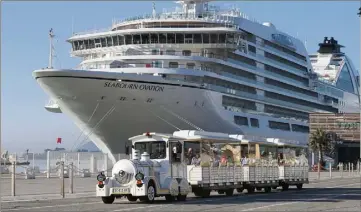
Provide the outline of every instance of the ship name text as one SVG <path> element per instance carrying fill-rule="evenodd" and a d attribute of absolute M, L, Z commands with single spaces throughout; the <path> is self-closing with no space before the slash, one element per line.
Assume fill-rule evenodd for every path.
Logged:
<path fill-rule="evenodd" d="M 131 83 L 113 82 L 105 82 L 104 87 L 109 87 L 116 88 L 127 89 L 144 90 L 149 91 L 162 92 L 164 91 L 164 87 L 163 86 L 153 85 L 139 84 Z"/>

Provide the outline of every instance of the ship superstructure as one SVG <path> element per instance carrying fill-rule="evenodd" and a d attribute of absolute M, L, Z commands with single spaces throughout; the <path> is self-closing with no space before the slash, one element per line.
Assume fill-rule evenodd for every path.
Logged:
<path fill-rule="evenodd" d="M 181 7 L 171 12 L 156 13 L 155 5 L 150 15 L 137 17 L 113 22 L 111 29 L 93 32 L 78 33 L 67 39 L 72 47 L 71 56 L 82 57 L 82 62 L 74 69 L 49 69 L 37 70 L 33 74 L 42 88 L 51 96 L 52 102 L 46 109 L 53 112 L 62 112 L 71 118 L 95 143 L 103 151 L 108 153 L 114 162 L 117 158 L 116 154 L 123 154 L 127 137 L 148 131 L 169 132 L 182 129 L 191 129 L 247 135 L 256 139 L 277 138 L 307 143 L 309 130 L 308 123 L 308 113 L 313 112 L 355 112 L 359 111 L 358 82 L 355 69 L 349 58 L 341 52 L 339 44 L 334 40 L 321 43 L 319 53 L 309 56 L 302 41 L 280 31 L 271 23 L 261 23 L 251 20 L 237 9 L 223 11 L 209 5 L 208 1 L 193 0 L 195 1 L 179 1 Z"/>

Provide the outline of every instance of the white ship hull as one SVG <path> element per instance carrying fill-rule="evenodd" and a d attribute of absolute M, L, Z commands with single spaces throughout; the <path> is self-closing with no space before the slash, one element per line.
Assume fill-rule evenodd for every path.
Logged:
<path fill-rule="evenodd" d="M 256 135 L 266 137 L 297 140 L 303 143 L 307 143 L 307 133 L 287 132 L 276 130 L 271 130 L 268 126 L 268 120 L 280 120 L 266 116 L 238 113 L 236 114 L 259 119 L 259 128 L 241 127 L 234 123 L 234 116 L 236 112 L 228 111 L 222 106 L 222 93 L 207 90 L 188 86 L 171 85 L 164 80 L 162 85 L 150 82 L 138 82 L 146 77 L 107 72 L 63 70 L 40 70 L 33 73 L 34 77 L 47 94 L 56 99 L 61 111 L 74 121 L 79 128 L 104 152 L 109 154 L 111 160 L 115 162 L 118 154 L 124 154 L 126 143 L 129 137 L 146 132 L 159 132 L 170 133 L 179 129 L 184 130 L 200 130 L 238 134 Z M 116 78 L 123 81 L 112 81 L 105 78 Z"/>

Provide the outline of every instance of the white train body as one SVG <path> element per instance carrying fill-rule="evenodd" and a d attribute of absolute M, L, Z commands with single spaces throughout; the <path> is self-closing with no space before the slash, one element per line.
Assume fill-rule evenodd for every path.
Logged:
<path fill-rule="evenodd" d="M 187 163 L 186 153 L 187 145 L 199 146 L 200 152 L 199 157 L 200 161 L 214 161 L 215 159 L 206 154 L 203 154 L 202 151 L 215 153 L 221 149 L 215 150 L 217 145 L 222 144 L 223 152 L 228 149 L 233 145 L 235 150 L 239 146 L 239 155 L 241 148 L 241 144 L 246 145 L 252 144 L 259 150 L 261 142 L 238 139 L 237 137 L 221 133 L 204 132 L 183 130 L 174 132 L 173 134 L 147 133 L 130 138 L 132 142 L 132 159 L 124 159 L 119 161 L 114 165 L 111 177 L 98 180 L 99 182 L 96 188 L 96 195 L 102 197 L 104 203 L 112 203 L 116 197 L 126 196 L 130 201 L 135 201 L 139 199 L 143 201 L 153 202 L 155 197 L 165 196 L 168 201 L 176 198 L 179 200 L 185 200 L 187 195 L 192 192 L 197 196 L 207 197 L 213 189 L 228 196 L 233 194 L 234 189 L 241 193 L 245 188 L 250 193 L 263 188 L 267 193 L 273 188 L 281 186 L 285 189 L 290 185 L 295 185 L 299 188 L 302 188 L 302 184 L 308 183 L 308 162 L 306 161 L 296 163 L 292 165 L 279 165 L 273 160 L 261 164 L 256 162 L 244 164 L 228 163 L 225 165 L 221 163 L 215 165 L 210 163 L 207 165 L 201 163 L 193 165 Z M 269 142 L 265 145 L 284 146 L 284 144 L 275 144 Z M 232 155 L 232 159 L 237 156 Z"/>

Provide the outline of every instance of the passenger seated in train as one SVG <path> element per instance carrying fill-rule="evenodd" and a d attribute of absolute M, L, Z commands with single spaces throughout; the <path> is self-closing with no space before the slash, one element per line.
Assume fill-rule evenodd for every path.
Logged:
<path fill-rule="evenodd" d="M 200 165 L 201 161 L 199 153 L 197 153 L 195 157 L 192 158 L 191 165 L 196 165 L 196 166 Z"/>
<path fill-rule="evenodd" d="M 245 165 L 249 164 L 248 163 L 248 157 L 247 159 L 248 155 L 246 154 L 245 153 L 242 157 L 241 162 L 242 166 Z"/>

